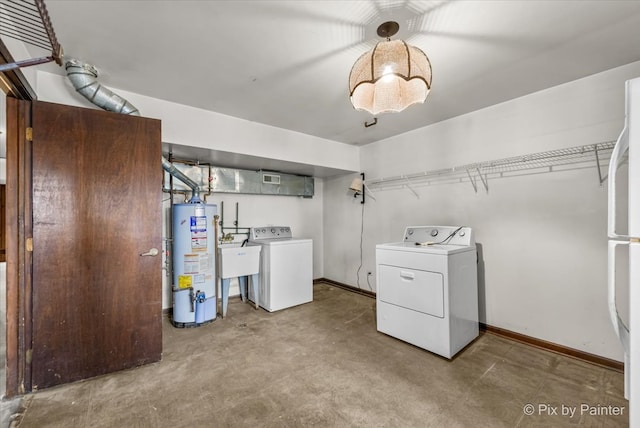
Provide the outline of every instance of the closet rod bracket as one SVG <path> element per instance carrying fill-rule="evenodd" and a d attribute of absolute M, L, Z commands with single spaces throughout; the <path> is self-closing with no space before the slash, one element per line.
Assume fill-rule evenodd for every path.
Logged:
<path fill-rule="evenodd" d="M 601 166 L 598 149 L 598 145 L 594 143 L 594 153 L 595 157 L 598 176 L 600 186 L 602 186 L 605 181 L 606 181 L 607 177 L 607 175 L 603 176 Z"/>

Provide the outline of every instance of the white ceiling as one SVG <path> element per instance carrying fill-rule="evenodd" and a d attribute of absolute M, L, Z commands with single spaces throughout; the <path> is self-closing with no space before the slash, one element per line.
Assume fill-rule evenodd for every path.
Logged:
<path fill-rule="evenodd" d="M 65 54 L 97 66 L 104 85 L 354 145 L 366 144 L 559 84 L 640 60 L 640 1 L 363 1 L 292 1 L 83 1 L 45 0 L 51 19 Z M 425 104 L 411 107 L 403 112 L 379 115 L 377 125 L 365 129 L 364 122 L 373 119 L 369 114 L 352 109 L 348 95 L 348 76 L 353 62 L 380 39 L 375 32 L 380 23 L 393 19 L 401 25 L 397 36 L 425 51 L 433 66 L 432 90 Z M 61 68 L 49 63 L 38 68 L 61 73 Z"/>

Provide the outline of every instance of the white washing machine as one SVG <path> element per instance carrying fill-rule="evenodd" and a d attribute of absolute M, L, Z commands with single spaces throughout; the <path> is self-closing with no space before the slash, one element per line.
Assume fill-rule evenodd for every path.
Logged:
<path fill-rule="evenodd" d="M 472 229 L 467 227 L 445 226 L 415 226 L 406 228 L 402 242 L 376 245 L 377 293 L 377 330 L 449 359 L 477 337 L 479 333 L 476 247 Z"/>
<path fill-rule="evenodd" d="M 252 227 L 250 231 L 249 245 L 262 245 L 260 260 L 260 282 L 258 304 L 267 311 L 272 312 L 313 301 L 313 243 L 312 239 L 293 238 L 290 227 L 282 226 Z M 251 289 L 248 298 L 256 302 Z"/>

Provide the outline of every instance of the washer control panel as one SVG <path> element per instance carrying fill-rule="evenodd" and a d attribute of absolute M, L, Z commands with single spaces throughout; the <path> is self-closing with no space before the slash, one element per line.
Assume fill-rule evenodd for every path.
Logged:
<path fill-rule="evenodd" d="M 290 227 L 286 226 L 266 226 L 262 227 L 252 227 L 250 230 L 250 240 L 252 241 L 266 239 L 291 239 L 292 235 Z"/>
<path fill-rule="evenodd" d="M 410 226 L 405 229 L 403 242 L 410 242 L 422 244 L 457 245 L 464 246 L 475 245 L 475 242 L 472 229 L 465 226 Z"/>

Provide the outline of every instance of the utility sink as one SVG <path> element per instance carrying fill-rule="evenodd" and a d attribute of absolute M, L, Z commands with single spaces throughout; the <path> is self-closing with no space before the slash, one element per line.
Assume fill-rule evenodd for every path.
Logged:
<path fill-rule="evenodd" d="M 222 244 L 219 248 L 218 253 L 220 264 L 220 278 L 225 279 L 253 275 L 259 273 L 260 257 L 261 245 L 247 246 L 242 247 L 240 244 Z"/>

